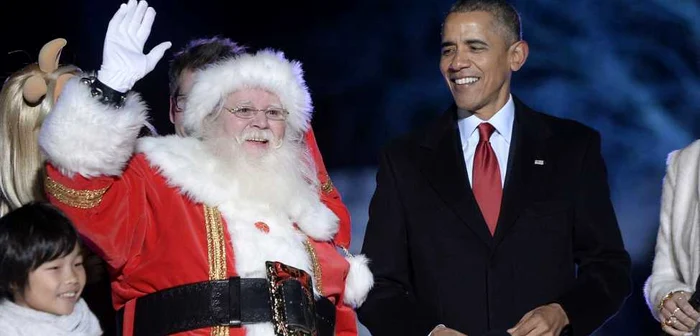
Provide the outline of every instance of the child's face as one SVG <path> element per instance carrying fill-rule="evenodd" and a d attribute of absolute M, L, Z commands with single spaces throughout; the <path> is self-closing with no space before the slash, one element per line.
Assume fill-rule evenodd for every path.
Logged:
<path fill-rule="evenodd" d="M 78 300 L 86 282 L 86 277 L 85 270 L 83 266 L 83 257 L 78 246 L 69 254 L 65 256 L 42 264 L 35 270 L 29 273 L 28 283 L 23 292 L 14 294 L 14 300 L 16 304 L 36 310 L 59 315 L 68 315 L 72 313 L 75 305 Z"/>

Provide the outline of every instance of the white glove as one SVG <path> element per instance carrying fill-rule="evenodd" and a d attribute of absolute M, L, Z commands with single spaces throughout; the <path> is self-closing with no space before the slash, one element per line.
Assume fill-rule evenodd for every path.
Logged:
<path fill-rule="evenodd" d="M 145 42 L 149 36 L 155 15 L 155 10 L 144 1 L 129 0 L 127 4 L 122 4 L 109 23 L 103 49 L 103 61 L 100 69 L 97 74 L 97 79 L 114 90 L 124 93 L 130 90 L 136 82 L 152 71 L 157 63 L 163 56 L 165 51 L 173 45 L 169 42 L 164 42 L 156 46 L 147 54 L 142 53 Z"/>

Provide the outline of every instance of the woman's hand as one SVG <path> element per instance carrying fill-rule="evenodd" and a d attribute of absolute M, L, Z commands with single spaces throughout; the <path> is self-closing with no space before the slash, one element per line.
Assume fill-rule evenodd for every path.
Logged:
<path fill-rule="evenodd" d="M 670 335 L 679 335 L 677 336 L 687 335 L 695 329 L 700 319 L 700 314 L 687 302 L 691 294 L 684 291 L 677 291 L 663 300 L 660 309 L 659 315 L 662 320 L 662 329 Z"/>

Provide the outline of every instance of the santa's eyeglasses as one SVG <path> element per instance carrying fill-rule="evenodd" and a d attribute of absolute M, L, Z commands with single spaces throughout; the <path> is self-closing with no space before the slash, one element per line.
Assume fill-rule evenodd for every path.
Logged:
<path fill-rule="evenodd" d="M 224 109 L 238 117 L 244 119 L 251 119 L 255 117 L 259 112 L 263 112 L 268 120 L 282 121 L 287 119 L 288 112 L 282 108 L 275 107 L 271 107 L 266 109 L 256 109 L 251 107 L 243 106 L 234 108 L 223 107 Z"/>

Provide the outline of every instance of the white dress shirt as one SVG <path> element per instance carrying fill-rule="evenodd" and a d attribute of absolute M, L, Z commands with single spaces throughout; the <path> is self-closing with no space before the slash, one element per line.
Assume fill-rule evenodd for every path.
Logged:
<path fill-rule="evenodd" d="M 479 141 L 479 133 L 477 129 L 480 123 L 487 122 L 496 128 L 490 138 L 490 142 L 498 161 L 501 177 L 501 185 L 504 185 L 511 141 L 515 110 L 512 95 L 510 95 L 506 104 L 487 121 L 479 119 L 475 114 L 458 121 L 461 143 L 467 170 L 470 186 L 473 185 L 472 180 L 473 163 L 476 147 Z"/>

